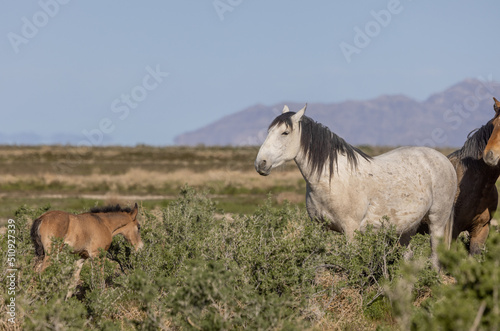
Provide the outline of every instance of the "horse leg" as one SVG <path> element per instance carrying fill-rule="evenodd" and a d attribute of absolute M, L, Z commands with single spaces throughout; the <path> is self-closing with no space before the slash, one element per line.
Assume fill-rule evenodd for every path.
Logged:
<path fill-rule="evenodd" d="M 41 265 L 38 267 L 40 268 L 39 271 L 42 272 L 48 267 L 50 263 L 49 258 L 48 254 L 47 256 L 46 254 L 43 258 Z"/>
<path fill-rule="evenodd" d="M 484 249 L 486 240 L 487 240 L 489 232 L 490 227 L 490 223 L 488 223 L 482 227 L 478 229 L 475 229 L 470 235 L 470 243 L 469 252 L 471 255 L 480 254 L 483 249 Z"/>
<path fill-rule="evenodd" d="M 104 264 L 103 259 L 106 259 L 100 255 L 100 251 L 99 249 L 95 249 L 93 250 L 89 250 L 89 254 L 91 262 L 92 276 L 92 282 L 93 284 L 97 282 L 98 282 L 98 286 L 102 289 L 106 288 L 105 287 L 104 272 Z M 94 280 L 94 272 L 97 279 Z M 98 262 L 95 265 L 94 262 Z"/>
<path fill-rule="evenodd" d="M 439 242 L 443 239 L 445 232 L 445 228 L 451 214 L 446 215 L 446 213 L 443 212 L 439 213 L 433 213 L 435 214 L 430 213 L 429 216 L 430 245 L 431 243 L 431 261 L 433 266 L 436 270 L 440 270 L 439 260 L 437 253 Z M 450 210 L 451 213 L 451 207 Z"/>
<path fill-rule="evenodd" d="M 480 216 L 475 223 L 477 224 L 470 232 L 470 239 L 469 252 L 471 255 L 480 254 L 483 249 L 484 249 L 485 243 L 488 237 L 490 226 L 489 210 L 485 210 Z"/>
<path fill-rule="evenodd" d="M 75 269 L 75 273 L 74 271 L 72 282 L 69 288 L 65 299 L 67 300 L 68 299 L 72 296 L 80 278 L 81 269 L 82 269 L 85 259 L 82 258 L 82 259 L 77 260 L 75 263 L 76 268 Z"/>
<path fill-rule="evenodd" d="M 483 249 L 489 233 L 490 223 L 491 218 L 494 211 L 496 210 L 496 203 L 492 207 L 490 203 L 490 208 L 486 208 L 480 215 L 474 218 L 472 227 L 469 230 L 470 235 L 470 239 L 469 252 L 471 255 L 480 254 Z M 493 212 L 490 212 L 491 209 Z"/>
<path fill-rule="evenodd" d="M 101 258 L 99 258 L 100 272 L 100 285 L 101 289 L 104 289 L 105 287 L 105 283 L 104 266 L 104 262 L 103 260 L 105 257 Z"/>
<path fill-rule="evenodd" d="M 52 243 L 51 239 L 46 236 L 42 236 L 40 235 L 41 246 L 42 246 L 44 253 L 43 258 L 39 267 L 39 271 L 42 272 L 50 265 L 50 257 L 52 250 Z"/>

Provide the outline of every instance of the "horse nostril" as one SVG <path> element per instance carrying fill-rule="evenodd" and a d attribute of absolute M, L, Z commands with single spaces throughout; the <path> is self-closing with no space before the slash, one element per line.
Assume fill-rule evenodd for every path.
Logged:
<path fill-rule="evenodd" d="M 267 161 L 266 163 L 266 160 L 262 160 L 260 166 L 262 166 L 262 167 L 266 165 Z"/>
<path fill-rule="evenodd" d="M 493 157 L 493 153 L 491 150 L 487 152 L 486 157 L 488 159 L 492 159 Z"/>

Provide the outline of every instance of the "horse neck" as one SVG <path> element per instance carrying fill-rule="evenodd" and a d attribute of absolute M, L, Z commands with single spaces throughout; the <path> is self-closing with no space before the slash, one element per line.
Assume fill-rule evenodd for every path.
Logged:
<path fill-rule="evenodd" d="M 333 166 L 333 172 L 330 177 L 329 161 L 325 162 L 319 174 L 315 172 L 314 174 L 307 154 L 306 156 L 301 149 L 294 160 L 298 167 L 304 179 L 308 185 L 313 187 L 321 182 L 329 182 L 331 187 L 334 182 L 347 181 L 349 180 L 353 173 L 352 167 L 349 163 L 346 156 L 342 153 L 338 153 L 337 157 L 337 161 Z M 360 162 L 362 158 L 358 158 L 358 167 Z"/>
<path fill-rule="evenodd" d="M 112 234 L 112 236 L 113 236 L 120 233 L 120 228 L 123 228 L 122 227 L 130 222 L 129 218 L 119 213 L 102 213 L 98 214 L 99 218 L 103 221 L 103 223 L 109 230 Z"/>
<path fill-rule="evenodd" d="M 484 185 L 495 185 L 496 181 L 497 181 L 499 176 L 500 176 L 500 165 L 495 166 L 493 167 L 488 165 L 482 160 L 478 160 L 478 162 L 481 162 L 480 171 L 476 171 L 479 175 L 481 178 Z"/>
<path fill-rule="evenodd" d="M 467 173 L 476 175 L 476 180 L 481 182 L 481 185 L 496 183 L 497 180 L 500 175 L 500 164 L 492 167 L 486 164 L 483 159 L 484 148 L 478 149 L 473 154 L 464 147 L 461 149 L 456 151 L 449 155 L 448 157 L 458 172 L 461 169 L 463 176 Z"/>

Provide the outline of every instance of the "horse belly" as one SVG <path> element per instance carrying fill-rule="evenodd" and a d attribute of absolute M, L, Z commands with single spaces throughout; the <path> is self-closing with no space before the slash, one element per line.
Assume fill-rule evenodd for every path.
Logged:
<path fill-rule="evenodd" d="M 370 225 L 376 229 L 381 227 L 383 223 L 387 223 L 384 225 L 394 225 L 398 233 L 414 233 L 428 212 L 430 203 L 427 199 L 417 198 L 415 200 L 407 197 L 411 199 L 400 199 L 381 201 L 372 200 L 369 205 L 365 216 L 360 225 L 361 231 Z"/>
<path fill-rule="evenodd" d="M 471 232 L 475 229 L 485 226 L 491 219 L 491 214 L 496 211 L 498 202 L 498 195 L 496 187 L 492 186 L 490 189 L 485 188 L 481 194 L 470 190 L 459 192 L 457 193 L 458 197 L 456 201 L 455 208 L 454 232 L 452 237 L 456 238 L 463 231 L 467 231 Z"/>
<path fill-rule="evenodd" d="M 390 223 L 395 225 L 400 233 L 412 232 L 428 214 L 448 215 L 451 210 L 456 190 L 456 173 L 452 165 L 444 155 L 432 149 L 421 147 L 407 147 L 397 149 L 381 157 L 377 157 L 378 186 L 374 185 L 374 190 L 365 222 L 366 225 L 371 223 L 380 224 L 377 220 L 384 216 L 388 216 Z M 441 219 L 437 222 L 445 224 L 448 219 L 447 215 L 445 219 Z"/>
<path fill-rule="evenodd" d="M 386 218 L 388 219 L 387 223 L 395 226 L 399 233 L 414 232 L 429 211 L 433 203 L 432 190 L 432 183 L 426 175 L 418 172 L 410 172 L 404 169 L 400 169 L 396 168 L 389 171 L 383 172 L 379 175 L 382 178 L 375 178 L 374 189 L 371 190 L 367 211 L 359 227 L 363 229 L 370 224 L 376 228 L 380 227 Z"/>
<path fill-rule="evenodd" d="M 82 220 L 75 218 L 70 226 L 70 230 L 65 239 L 65 243 L 72 247 L 74 252 L 85 257 L 92 257 L 98 254 L 99 248 L 106 250 L 111 243 L 111 236 L 109 233 L 108 229 L 90 219 L 86 219 Z"/>

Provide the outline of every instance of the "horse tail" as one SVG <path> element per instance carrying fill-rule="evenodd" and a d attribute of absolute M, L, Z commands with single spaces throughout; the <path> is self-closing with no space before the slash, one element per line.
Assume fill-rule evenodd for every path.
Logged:
<path fill-rule="evenodd" d="M 41 218 L 38 218 L 33 222 L 30 233 L 32 241 L 35 247 L 35 253 L 38 258 L 44 257 L 44 250 L 40 235 L 39 230 L 42 220 Z"/>
<path fill-rule="evenodd" d="M 448 220 L 445 227 L 444 234 L 444 241 L 447 246 L 448 249 L 450 249 L 453 238 L 454 215 L 454 203 Z"/>

